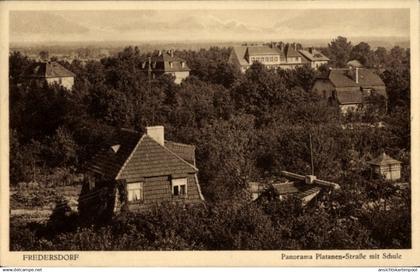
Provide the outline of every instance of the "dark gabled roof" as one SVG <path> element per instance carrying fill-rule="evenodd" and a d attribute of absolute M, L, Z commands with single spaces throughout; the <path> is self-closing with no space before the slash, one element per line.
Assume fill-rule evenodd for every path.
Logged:
<path fill-rule="evenodd" d="M 198 172 L 197 168 L 187 160 L 195 161 L 193 150 L 194 146 L 185 145 L 172 142 L 166 142 L 164 147 L 146 134 L 142 136 L 138 132 L 130 130 L 122 129 L 115 134 L 107 144 L 105 149 L 98 153 L 93 159 L 92 163 L 88 166 L 88 170 L 101 175 L 111 180 L 118 179 L 125 179 L 140 178 L 158 176 L 168 176 L 172 175 L 176 176 Z"/>
<path fill-rule="evenodd" d="M 285 50 L 285 54 L 287 58 L 292 57 L 298 57 L 302 56 L 290 45 L 287 45 L 289 46 L 286 46 Z"/>
<path fill-rule="evenodd" d="M 90 172 L 96 173 L 110 179 L 114 179 L 120 170 L 140 139 L 141 135 L 137 132 L 132 130 L 122 129 L 115 133 L 105 144 L 105 148 L 97 153 L 87 167 Z M 111 147 L 119 145 L 117 152 L 113 151 Z"/>
<path fill-rule="evenodd" d="M 246 59 L 245 60 L 245 56 L 247 49 L 247 47 L 245 46 L 236 46 L 232 48 L 231 54 L 235 58 L 241 66 L 246 66 L 250 65 Z"/>
<path fill-rule="evenodd" d="M 363 102 L 363 96 L 361 91 L 359 90 L 337 90 L 336 95 L 337 99 L 340 104 L 359 104 Z"/>
<path fill-rule="evenodd" d="M 334 69 L 330 70 L 328 78 L 335 87 L 360 87 L 348 74 L 349 70 L 347 69 Z"/>
<path fill-rule="evenodd" d="M 381 86 L 385 87 L 385 85 L 384 83 L 378 74 L 375 73 L 374 70 L 362 68 L 360 68 L 358 69 L 359 73 L 359 85 L 363 87 L 374 86 Z"/>
<path fill-rule="evenodd" d="M 164 146 L 161 145 L 152 138 L 146 134 L 141 138 L 117 176 L 116 179 L 140 179 L 145 177 L 166 176 L 176 175 L 177 176 L 190 173 L 195 173 L 199 170 L 195 166 L 189 163 L 173 152 Z"/>
<path fill-rule="evenodd" d="M 316 49 L 312 49 L 312 53 L 308 50 L 299 50 L 298 52 L 302 55 L 307 59 L 311 61 L 329 61 L 329 58 L 328 58 Z"/>
<path fill-rule="evenodd" d="M 374 165 L 380 166 L 387 165 L 397 164 L 401 164 L 401 162 L 392 158 L 384 152 L 383 153 L 379 155 L 379 156 L 372 160 L 368 162 L 369 164 Z"/>
<path fill-rule="evenodd" d="M 385 85 L 381 78 L 371 69 L 359 68 L 358 71 L 359 76 L 358 77 L 359 82 L 356 84 L 354 72 L 355 73 L 355 69 L 334 69 L 330 70 L 328 77 L 334 86 L 339 88 L 342 87 L 367 87 L 376 86 L 385 87 Z"/>
<path fill-rule="evenodd" d="M 174 55 L 167 51 L 164 52 L 159 54 L 151 56 L 151 67 L 152 71 L 172 72 L 189 71 L 190 71 L 190 69 L 187 64 L 185 60 L 179 57 Z M 145 58 L 142 62 L 142 67 L 140 67 L 144 70 L 148 70 L 149 66 L 149 58 Z M 184 66 L 182 66 L 182 63 L 184 63 Z M 172 68 L 171 66 L 172 63 Z"/>
<path fill-rule="evenodd" d="M 165 141 L 165 147 L 175 153 L 190 164 L 195 165 L 195 146 L 191 145 L 183 144 L 170 141 Z"/>
<path fill-rule="evenodd" d="M 33 78 L 46 78 L 67 77 L 75 77 L 74 73 L 68 70 L 58 63 L 56 62 L 40 62 L 42 63 L 37 63 L 31 67 L 29 69 L 26 74 L 26 77 Z"/>

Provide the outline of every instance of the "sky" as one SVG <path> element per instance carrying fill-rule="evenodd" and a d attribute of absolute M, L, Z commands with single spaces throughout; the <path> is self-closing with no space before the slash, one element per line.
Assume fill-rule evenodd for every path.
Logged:
<path fill-rule="evenodd" d="M 190 41 L 246 41 L 294 39 L 331 39 L 340 35 L 347 37 L 409 37 L 409 9 L 341 9 L 331 10 L 323 9 L 287 10 L 283 9 L 267 10 L 185 10 L 129 10 L 93 11 L 10 11 L 10 42 L 58 42 L 103 41 L 177 41 L 181 42 Z"/>

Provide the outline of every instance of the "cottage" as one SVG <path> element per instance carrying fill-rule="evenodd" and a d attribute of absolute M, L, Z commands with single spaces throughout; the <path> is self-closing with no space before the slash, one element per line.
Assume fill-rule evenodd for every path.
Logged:
<path fill-rule="evenodd" d="M 156 77 L 165 74 L 169 74 L 175 77 L 175 83 L 180 84 L 183 80 L 189 76 L 190 69 L 187 65 L 186 61 L 183 59 L 174 55 L 174 50 L 169 50 L 167 51 L 160 51 L 155 55 L 143 60 L 141 63 L 141 70 L 148 73 L 153 77 Z"/>
<path fill-rule="evenodd" d="M 45 81 L 51 85 L 56 83 L 69 90 L 71 90 L 74 84 L 75 74 L 65 68 L 57 62 L 47 61 L 49 62 L 41 62 L 37 63 L 29 69 L 24 77 L 26 79 L 38 81 Z"/>
<path fill-rule="evenodd" d="M 368 162 L 371 166 L 374 174 L 377 176 L 382 177 L 386 180 L 393 181 L 399 180 L 401 177 L 401 162 L 392 158 L 384 152 L 383 153 L 374 159 Z"/>
<path fill-rule="evenodd" d="M 329 60 L 326 56 L 319 51 L 311 47 L 311 48 L 305 50 L 303 49 L 298 51 L 303 57 L 303 62 L 307 62 L 310 68 L 317 69 L 322 65 L 324 65 L 328 64 Z"/>
<path fill-rule="evenodd" d="M 283 46 L 282 42 L 279 46 L 274 45 L 266 46 L 259 45 L 255 46 L 239 46 L 235 47 L 231 50 L 229 58 L 229 62 L 240 69 L 244 73 L 254 62 L 258 62 L 264 65 L 268 69 L 275 69 L 279 68 L 286 69 L 292 69 L 306 64 L 302 60 L 302 55 L 296 50 L 296 46 L 288 44 Z"/>
<path fill-rule="evenodd" d="M 114 207 L 114 212 L 118 212 L 124 205 L 131 211 L 138 211 L 156 204 L 165 202 L 196 203 L 204 200 L 199 186 L 197 175 L 198 170 L 195 164 L 195 146 L 168 141 L 164 140 L 164 127 L 160 126 L 146 127 L 147 132 L 143 135 L 135 131 L 122 129 L 109 141 L 106 148 L 96 155 L 88 168 L 91 173 L 96 176 L 96 180 L 116 184 L 115 198 L 110 205 Z M 92 192 L 96 186 L 101 188 L 100 184 L 90 184 Z"/>
<path fill-rule="evenodd" d="M 354 111 L 361 107 L 364 103 L 366 98 L 372 95 L 377 94 L 387 98 L 385 85 L 381 78 L 371 69 L 359 68 L 347 68 L 345 69 L 334 69 L 330 70 L 328 76 L 324 78 L 320 78 L 316 79 L 312 88 L 312 91 L 322 97 L 330 105 L 334 104 L 338 105 L 342 113 L 345 114 L 351 111 Z"/>

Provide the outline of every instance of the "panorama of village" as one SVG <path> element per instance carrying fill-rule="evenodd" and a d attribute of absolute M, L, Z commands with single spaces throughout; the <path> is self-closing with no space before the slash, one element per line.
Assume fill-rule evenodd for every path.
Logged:
<path fill-rule="evenodd" d="M 116 43 L 88 42 L 11 43 L 9 58 L 10 174 L 10 251 L 47 250 L 295 250 L 336 249 L 411 249 L 410 120 L 410 56 L 409 39 L 354 37 L 345 32 L 322 40 L 283 38 L 280 30 L 273 39 L 255 38 L 201 42 L 193 41 L 120 41 Z M 16 12 L 11 22 L 13 32 L 34 31 L 45 21 L 44 15 L 31 16 L 35 21 L 24 23 L 30 16 Z M 71 18 L 61 24 L 58 19 L 63 13 L 55 15 L 42 31 L 63 36 Z M 231 28 L 238 33 L 255 30 L 228 22 L 221 27 L 212 26 L 205 31 L 227 31 Z M 162 31 L 177 31 L 170 22 Z M 195 28 L 191 22 L 191 36 Z"/>

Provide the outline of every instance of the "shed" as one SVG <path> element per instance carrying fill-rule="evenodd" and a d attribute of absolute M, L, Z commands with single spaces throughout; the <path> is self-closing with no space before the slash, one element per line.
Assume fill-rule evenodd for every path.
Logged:
<path fill-rule="evenodd" d="M 374 174 L 383 177 L 387 180 L 393 181 L 398 180 L 401 178 L 401 162 L 397 160 L 392 158 L 384 152 L 383 153 L 374 159 L 368 162 L 371 166 Z"/>

